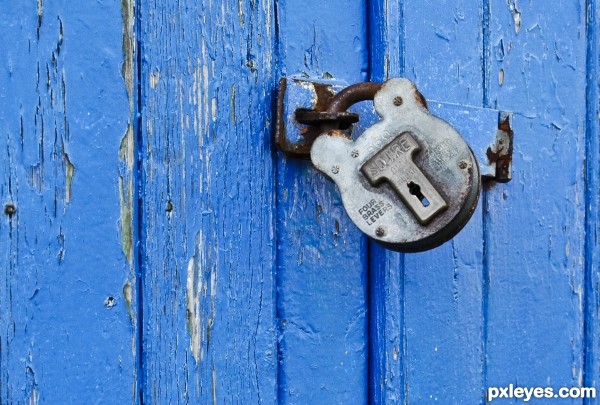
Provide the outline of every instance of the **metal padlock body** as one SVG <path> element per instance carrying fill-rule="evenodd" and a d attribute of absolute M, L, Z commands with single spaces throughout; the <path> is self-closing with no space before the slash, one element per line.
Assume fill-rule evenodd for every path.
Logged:
<path fill-rule="evenodd" d="M 354 141 L 348 138 L 345 132 L 334 130 L 320 135 L 315 141 L 311 150 L 311 159 L 314 165 L 334 181 L 340 191 L 344 206 L 349 216 L 361 231 L 387 248 L 403 252 L 416 252 L 431 249 L 449 240 L 461 230 L 475 211 L 479 197 L 481 182 L 478 164 L 470 148 L 454 128 L 446 122 L 434 116 L 428 111 L 424 99 L 411 81 L 404 79 L 389 79 L 374 96 L 374 108 L 382 119 L 369 128 Z M 429 195 L 422 201 L 423 194 L 411 195 L 414 182 L 410 179 L 411 173 L 420 176 L 421 181 L 430 183 L 426 191 L 430 192 L 432 186 L 441 198 L 435 215 L 415 214 L 416 202 L 432 205 Z M 373 185 L 367 168 L 384 168 L 395 176 L 392 183 L 386 178 L 377 185 Z M 407 157 L 403 154 L 408 154 L 422 175 L 407 166 Z M 408 192 L 402 189 L 405 182 Z"/>

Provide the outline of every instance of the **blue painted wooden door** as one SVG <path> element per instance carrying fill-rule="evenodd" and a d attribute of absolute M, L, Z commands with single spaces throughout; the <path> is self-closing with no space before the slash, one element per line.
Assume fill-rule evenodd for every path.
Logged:
<path fill-rule="evenodd" d="M 598 216 L 599 192 L 599 2 L 578 0 L 558 2 L 446 0 L 440 2 L 364 0 L 145 1 L 111 0 L 74 5 L 66 0 L 1 1 L 0 28 L 0 148 L 0 403 L 348 403 L 485 403 L 484 390 L 490 386 L 596 387 L 600 372 Z M 303 160 L 285 156 L 273 147 L 274 104 L 278 78 L 293 74 L 355 82 L 403 75 L 413 80 L 428 99 L 513 112 L 515 139 L 513 180 L 507 184 L 486 183 L 475 217 L 457 237 L 432 252 L 404 255 L 384 250 L 366 239 L 347 218 L 334 185 Z M 563 403 L 595 403 L 595 399 L 564 399 Z"/>

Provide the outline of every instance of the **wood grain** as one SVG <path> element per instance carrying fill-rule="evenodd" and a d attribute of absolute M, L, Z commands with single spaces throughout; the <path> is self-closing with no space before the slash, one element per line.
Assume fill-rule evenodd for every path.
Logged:
<path fill-rule="evenodd" d="M 229 1 L 219 2 L 168 1 L 164 2 L 143 2 L 140 9 L 141 67 L 141 174 L 143 207 L 141 214 L 141 253 L 143 288 L 144 401 L 151 403 L 274 403 L 276 398 L 277 359 L 275 317 L 275 194 L 274 167 L 271 137 L 273 98 L 277 81 L 273 74 L 274 16 L 272 3 L 267 1 Z"/>
<path fill-rule="evenodd" d="M 0 403 L 120 403 L 137 401 L 137 342 L 135 297 L 124 293 L 131 284 L 132 265 L 121 238 L 121 228 L 132 228 L 131 217 L 123 217 L 118 180 L 132 168 L 121 167 L 119 150 L 129 124 L 128 94 L 122 71 L 124 56 L 121 50 L 124 36 L 123 11 L 119 2 L 90 3 L 83 7 L 72 7 L 65 1 L 39 2 L 3 2 L 0 23 L 0 132 L 2 136 L 0 159 L 0 387 Z"/>
<path fill-rule="evenodd" d="M 515 151 L 513 180 L 504 187 L 493 186 L 488 189 L 484 203 L 486 234 L 486 260 L 488 291 L 487 314 L 487 385 L 503 385 L 517 381 L 522 385 L 577 386 L 582 385 L 584 343 L 583 336 L 585 210 L 584 143 L 585 130 L 586 46 L 585 10 L 579 1 L 569 1 L 550 13 L 534 4 L 490 4 L 490 105 L 514 112 Z"/>
<path fill-rule="evenodd" d="M 455 240 L 429 253 L 399 257 L 373 249 L 372 325 L 374 374 L 375 402 L 452 400 L 456 403 L 482 403 L 484 388 L 518 382 L 522 385 L 578 386 L 583 384 L 583 354 L 587 353 L 589 365 L 596 364 L 597 350 L 589 354 L 598 319 L 593 309 L 598 295 L 595 285 L 595 238 L 596 216 L 588 214 L 587 254 L 584 248 L 585 231 L 584 204 L 586 191 L 592 208 L 598 199 L 584 176 L 585 80 L 586 20 L 581 2 L 571 1 L 553 13 L 534 5 L 521 6 L 514 3 L 448 1 L 434 8 L 414 5 L 408 0 L 398 3 L 404 23 L 386 22 L 387 32 L 393 37 L 405 35 L 397 62 L 428 98 L 514 112 L 515 148 L 514 178 L 510 184 L 487 184 L 480 210 Z M 588 131 L 588 160 L 597 161 L 597 120 Z M 380 41 L 372 55 L 389 54 L 385 40 Z M 588 283 L 588 310 L 584 310 L 584 276 L 586 266 Z M 588 117 L 596 117 L 597 101 L 588 93 L 595 104 L 588 108 Z M 597 163 L 594 167 L 587 175 L 597 179 Z M 584 341 L 584 321 L 588 326 L 588 340 Z M 374 78 L 383 73 L 373 69 Z"/>
<path fill-rule="evenodd" d="M 367 281 L 367 242 L 345 213 L 338 191 L 333 183 L 315 169 L 309 161 L 278 154 L 277 178 L 278 230 L 277 306 L 279 333 L 279 402 L 286 404 L 327 403 L 368 403 L 368 346 L 366 285 Z M 363 81 L 367 66 L 366 8 L 365 2 L 341 1 L 334 6 L 324 7 L 321 1 L 287 1 L 278 3 L 279 59 L 283 73 L 287 75 L 302 75 L 317 78 L 338 78 L 350 83 Z"/>

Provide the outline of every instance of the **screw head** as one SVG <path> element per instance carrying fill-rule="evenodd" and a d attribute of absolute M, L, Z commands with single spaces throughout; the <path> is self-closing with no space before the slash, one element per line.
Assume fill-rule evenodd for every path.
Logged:
<path fill-rule="evenodd" d="M 376 236 L 379 237 L 383 237 L 385 235 L 385 231 L 382 227 L 378 227 L 375 232 Z"/>
<path fill-rule="evenodd" d="M 393 102 L 395 106 L 399 106 L 403 104 L 403 100 L 402 97 L 398 96 L 396 96 L 393 101 Z"/>
<path fill-rule="evenodd" d="M 357 158 L 359 155 L 359 154 L 358 150 L 353 150 L 351 153 L 351 155 L 353 158 Z"/>
<path fill-rule="evenodd" d="M 468 163 L 464 160 L 459 163 L 459 168 L 462 169 L 466 169 L 468 167 Z"/>
<path fill-rule="evenodd" d="M 4 212 L 7 216 L 11 217 L 16 213 L 16 209 L 15 205 L 11 203 L 7 203 L 4 208 Z"/>
<path fill-rule="evenodd" d="M 339 172 L 339 166 L 335 165 L 336 166 L 333 166 L 331 170 L 333 174 L 338 174 Z"/>

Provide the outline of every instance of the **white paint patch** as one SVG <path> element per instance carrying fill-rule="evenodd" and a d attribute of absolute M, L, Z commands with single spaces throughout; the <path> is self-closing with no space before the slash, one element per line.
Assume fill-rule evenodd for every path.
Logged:
<path fill-rule="evenodd" d="M 155 90 L 160 80 L 160 70 L 157 69 L 154 73 L 151 73 L 150 78 L 150 87 Z"/>
<path fill-rule="evenodd" d="M 36 387 L 33 387 L 33 389 L 29 398 L 28 404 L 31 405 L 37 405 L 39 399 L 37 389 Z"/>
<path fill-rule="evenodd" d="M 214 367 L 212 369 L 212 398 L 213 404 L 217 404 L 216 385 L 217 381 L 216 371 Z"/>
<path fill-rule="evenodd" d="M 41 19 L 43 15 L 43 0 L 37 0 L 37 15 L 39 19 Z"/>
<path fill-rule="evenodd" d="M 214 123 L 217 119 L 217 100 L 214 96 L 211 100 L 211 106 L 212 120 Z"/>
<path fill-rule="evenodd" d="M 199 301 L 199 295 L 196 286 L 196 276 L 197 278 L 196 266 L 194 256 L 188 261 L 187 276 L 186 301 L 188 330 L 190 337 L 190 349 L 197 364 L 201 360 L 200 355 L 200 337 L 201 333 L 200 326 Z"/>
<path fill-rule="evenodd" d="M 63 157 L 65 164 L 65 200 L 68 204 L 71 199 L 72 186 L 72 182 L 75 171 L 75 167 L 70 160 L 67 153 L 63 153 Z"/>
<path fill-rule="evenodd" d="M 515 29 L 516 35 L 520 32 L 522 20 L 521 18 L 521 14 L 518 9 L 517 7 L 516 0 L 508 0 L 507 3 L 511 12 L 513 16 L 513 18 Z"/>
<path fill-rule="evenodd" d="M 133 126 L 130 122 L 127 127 L 126 132 L 124 136 L 121 141 L 119 152 L 119 158 L 127 163 L 127 168 L 131 170 L 133 168 L 134 160 L 134 141 Z"/>

